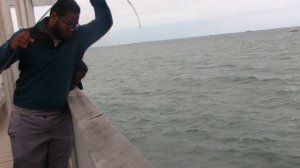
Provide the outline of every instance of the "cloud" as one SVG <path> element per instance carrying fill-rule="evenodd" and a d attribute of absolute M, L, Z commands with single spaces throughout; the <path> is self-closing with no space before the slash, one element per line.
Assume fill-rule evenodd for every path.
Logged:
<path fill-rule="evenodd" d="M 136 7 L 144 26 L 153 25 L 158 25 L 165 24 L 188 21 L 203 19 L 216 18 L 221 18 L 225 16 L 239 15 L 243 13 L 253 13 L 266 10 L 276 10 L 280 8 L 288 8 L 296 6 L 300 6 L 300 1 L 298 0 L 231 0 L 131 0 L 132 4 Z M 135 25 L 136 23 L 135 17 L 133 13 L 129 7 L 126 3 L 126 0 L 109 0 L 114 16 L 122 28 L 122 26 L 126 27 L 129 25 Z"/>
<path fill-rule="evenodd" d="M 300 5 L 300 0 L 130 0 L 135 7 L 140 17 L 142 24 L 142 29 L 137 33 L 129 33 L 138 30 L 138 22 L 134 12 L 126 0 L 106 0 L 112 11 L 114 21 L 114 25 L 109 33 L 105 38 L 109 41 L 112 41 L 107 38 L 117 39 L 119 37 L 126 41 L 132 38 L 139 40 L 144 36 L 146 40 L 150 38 L 147 33 L 151 36 L 151 40 L 155 39 L 160 39 L 164 37 L 170 38 L 172 34 L 176 39 L 178 33 L 181 37 L 185 35 L 190 36 L 192 32 L 196 36 L 201 35 L 209 29 L 211 34 L 249 30 L 265 29 L 300 25 L 300 15 L 299 11 Z M 76 0 L 81 7 L 82 11 L 79 23 L 84 24 L 90 21 L 94 18 L 94 11 L 88 0 Z M 35 10 L 37 21 L 41 16 L 50 7 L 37 7 Z M 192 31 L 187 31 L 181 26 L 192 27 Z M 124 36 L 120 33 L 127 33 L 131 35 Z M 162 31 L 156 34 L 154 31 Z M 136 35 L 141 37 L 135 38 Z"/>
<path fill-rule="evenodd" d="M 105 45 L 122 44 L 149 41 L 178 38 L 218 34 L 240 32 L 251 30 L 260 30 L 284 27 L 299 26 L 300 24 L 300 15 L 298 11 L 299 7 L 297 4 L 288 3 L 284 5 L 278 0 L 273 2 L 279 2 L 272 5 L 267 6 L 267 1 L 265 0 L 264 3 L 260 2 L 254 3 L 249 2 L 245 3 L 240 2 L 237 7 L 237 3 L 224 5 L 227 9 L 223 10 L 219 9 L 221 6 L 215 6 L 214 9 L 218 9 L 216 12 L 210 11 L 203 12 L 203 15 L 196 17 L 190 17 L 191 19 L 182 19 L 187 16 L 179 12 L 171 16 L 165 15 L 161 16 L 158 12 L 151 16 L 157 19 L 165 18 L 164 22 L 157 23 L 152 25 L 150 24 L 143 24 L 144 27 L 138 31 L 137 27 L 125 28 L 120 28 L 112 29 L 104 39 L 100 40 L 99 45 Z M 169 19 L 174 21 L 173 22 L 165 21 Z M 261 6 L 255 8 L 255 5 L 263 5 Z M 152 18 L 147 18 L 150 23 Z M 171 11 L 171 9 L 169 9 L 167 13 Z M 203 6 L 208 6 L 208 3 Z M 226 0 L 222 1 L 226 3 Z M 153 8 L 149 11 L 154 10 Z"/>
<path fill-rule="evenodd" d="M 174 23 L 205 19 L 212 19 L 228 17 L 250 13 L 259 13 L 263 15 L 262 11 L 272 10 L 277 11 L 284 15 L 291 9 L 296 11 L 296 7 L 300 7 L 300 0 L 130 0 L 135 7 L 140 17 L 143 26 L 151 26 Z M 114 21 L 114 28 L 123 28 L 136 27 L 138 24 L 137 19 L 133 11 L 127 2 L 127 0 L 106 0 L 112 10 Z M 76 0 L 81 7 L 82 11 L 80 21 L 81 24 L 87 23 L 94 18 L 94 12 L 88 0 Z M 286 11 L 280 10 L 282 9 L 286 9 Z"/>

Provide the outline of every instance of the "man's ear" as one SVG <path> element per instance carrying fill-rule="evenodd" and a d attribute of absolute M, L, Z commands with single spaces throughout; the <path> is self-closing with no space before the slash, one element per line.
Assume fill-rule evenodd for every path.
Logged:
<path fill-rule="evenodd" d="M 52 22 L 56 22 L 59 18 L 59 14 L 58 16 L 56 12 L 52 12 L 54 13 L 51 13 L 50 18 L 51 23 Z"/>
<path fill-rule="evenodd" d="M 54 13 L 51 13 L 50 18 L 55 20 L 59 17 L 57 13 L 56 12 L 52 12 Z"/>

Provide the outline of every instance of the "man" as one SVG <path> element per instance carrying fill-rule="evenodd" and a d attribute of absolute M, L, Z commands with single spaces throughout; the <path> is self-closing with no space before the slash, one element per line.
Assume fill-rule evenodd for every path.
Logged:
<path fill-rule="evenodd" d="M 50 17 L 45 18 L 35 26 L 31 28 L 21 30 L 13 35 L 11 38 L 0 47 L 0 68 L 8 68 L 10 64 L 19 59 L 19 67 L 20 73 L 19 78 L 16 82 L 16 88 L 14 93 L 11 119 L 8 132 L 10 136 L 14 162 L 14 168 L 67 168 L 69 159 L 72 151 L 73 139 L 72 126 L 71 119 L 67 104 L 67 97 L 72 85 L 72 80 L 75 70 L 76 65 L 83 55 L 87 48 L 99 39 L 109 30 L 112 25 L 112 17 L 109 8 L 104 0 L 90 0 L 95 12 L 95 19 L 86 25 L 78 26 L 78 22 L 80 13 L 80 8 L 74 0 L 60 0 L 52 6 L 50 13 Z"/>
<path fill-rule="evenodd" d="M 74 89 L 76 85 L 81 91 L 83 88 L 83 86 L 81 81 L 85 76 L 88 70 L 88 68 L 86 64 L 82 61 L 80 61 L 76 67 L 75 73 L 73 79 L 73 81 L 71 89 Z"/>

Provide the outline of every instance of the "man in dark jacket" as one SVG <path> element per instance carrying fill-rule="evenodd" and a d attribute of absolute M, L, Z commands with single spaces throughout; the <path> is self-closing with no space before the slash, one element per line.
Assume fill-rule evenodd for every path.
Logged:
<path fill-rule="evenodd" d="M 76 65 L 81 58 L 86 49 L 103 36 L 109 30 L 112 25 L 112 16 L 105 0 L 90 0 L 95 12 L 95 19 L 87 24 L 79 26 L 78 23 L 80 12 L 80 8 L 74 0 L 60 0 L 52 6 L 50 13 L 50 17 L 45 18 L 35 26 L 31 28 L 21 30 L 16 33 L 6 42 L 0 48 L 0 68 L 8 68 L 10 64 L 19 59 L 19 66 L 20 74 L 16 84 L 13 100 L 11 119 L 8 132 L 10 136 L 14 162 L 14 168 L 67 168 L 69 159 L 72 151 L 73 140 L 73 136 L 71 119 L 67 104 L 67 97 L 72 85 L 72 80 Z"/>

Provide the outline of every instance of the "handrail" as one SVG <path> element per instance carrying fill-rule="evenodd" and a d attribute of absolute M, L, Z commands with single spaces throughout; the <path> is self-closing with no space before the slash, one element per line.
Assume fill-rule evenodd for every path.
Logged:
<path fill-rule="evenodd" d="M 138 152 L 125 136 L 123 136 L 119 130 L 101 113 L 99 111 L 78 88 L 77 88 L 70 92 L 68 100 L 69 105 L 72 115 L 73 119 L 75 142 L 75 157 L 73 157 L 72 166 L 76 168 L 153 168 L 151 164 L 144 158 L 140 152 Z"/>

